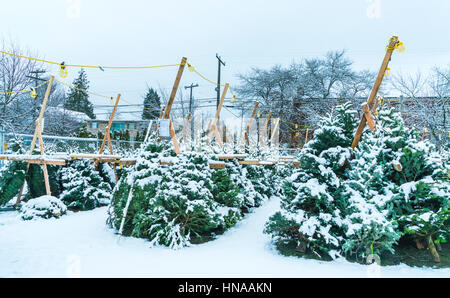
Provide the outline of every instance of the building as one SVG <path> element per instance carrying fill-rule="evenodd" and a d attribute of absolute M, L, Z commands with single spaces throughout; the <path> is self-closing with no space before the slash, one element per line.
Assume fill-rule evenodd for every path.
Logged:
<path fill-rule="evenodd" d="M 144 133 L 148 125 L 149 120 L 143 120 L 136 117 L 130 114 L 117 112 L 113 120 L 110 130 L 111 134 L 117 131 L 121 132 L 128 131 L 130 135 L 130 141 L 135 141 L 138 131 L 141 136 Z M 100 113 L 96 115 L 96 119 L 90 119 L 86 121 L 87 129 L 89 132 L 97 136 L 99 132 L 103 134 L 105 133 L 105 130 L 109 122 L 110 114 L 108 113 Z"/>

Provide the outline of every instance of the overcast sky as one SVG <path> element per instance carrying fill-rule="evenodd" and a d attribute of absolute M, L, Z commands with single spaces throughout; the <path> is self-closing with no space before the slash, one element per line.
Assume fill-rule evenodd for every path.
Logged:
<path fill-rule="evenodd" d="M 321 56 L 330 50 L 346 49 L 356 69 L 367 69 L 378 71 L 389 38 L 396 34 L 406 47 L 405 53 L 395 53 L 390 65 L 391 73 L 402 72 L 426 71 L 436 65 L 448 65 L 450 61 L 449 15 L 450 0 L 340 0 L 279 0 L 273 1 L 251 0 L 194 0 L 186 1 L 162 0 L 156 1 L 120 0 L 43 0 L 35 1 L 15 0 L 2 2 L 0 9 L 0 33 L 5 38 L 11 38 L 46 59 L 69 64 L 84 64 L 110 66 L 128 66 L 170 64 L 179 62 L 183 56 L 203 74 L 215 81 L 217 77 L 217 61 L 214 54 L 218 53 L 226 63 L 222 73 L 222 82 L 230 82 L 231 86 L 238 84 L 236 74 L 248 72 L 252 67 L 269 68 L 276 64 L 287 65 L 291 62 L 315 56 Z M 107 95 L 114 95 L 120 92 L 128 100 L 141 104 L 146 85 L 171 89 L 177 71 L 176 67 L 164 69 L 140 70 L 87 70 L 91 86 L 89 90 Z M 215 97 L 214 86 L 204 81 L 193 73 L 185 71 L 180 86 L 197 83 L 201 86 L 194 91 L 195 97 Z M 69 76 L 64 80 L 70 84 L 79 69 L 69 69 Z M 95 104 L 109 103 L 102 98 L 92 98 Z M 52 73 L 57 74 L 57 66 L 49 68 Z"/>

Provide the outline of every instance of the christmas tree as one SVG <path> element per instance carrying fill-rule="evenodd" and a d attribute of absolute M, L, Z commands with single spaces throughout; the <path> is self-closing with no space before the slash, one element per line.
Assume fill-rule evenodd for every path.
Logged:
<path fill-rule="evenodd" d="M 10 201 L 18 194 L 24 182 L 26 175 L 26 171 L 27 167 L 26 162 L 16 161 L 9 161 L 6 165 L 0 168 L 0 206 L 7 204 Z M 9 146 L 7 154 L 24 154 L 25 151 L 22 148 L 23 140 L 13 140 Z"/>
<path fill-rule="evenodd" d="M 71 162 L 65 167 L 61 168 L 58 173 L 60 177 L 63 191 L 60 196 L 62 202 L 67 205 L 68 209 L 77 211 L 82 210 L 90 210 L 101 206 L 105 206 L 109 204 L 111 197 L 112 190 L 110 185 L 106 182 L 103 179 L 93 165 L 91 165 L 89 160 L 76 160 Z"/>
<path fill-rule="evenodd" d="M 64 104 L 64 108 L 70 110 L 84 113 L 92 119 L 96 119 L 94 112 L 92 103 L 89 100 L 89 94 L 82 90 L 87 90 L 89 87 L 89 83 L 86 72 L 82 69 L 81 69 L 78 76 L 73 83 L 74 88 L 71 89 Z"/>
<path fill-rule="evenodd" d="M 450 186 L 448 179 L 448 172 L 434 146 L 427 140 L 421 141 L 420 136 L 413 130 L 406 127 L 400 113 L 396 113 L 393 109 L 382 109 L 379 113 L 376 132 L 367 131 L 355 152 L 355 158 L 350 165 L 355 169 L 352 173 L 352 178 L 365 187 L 366 198 L 375 202 L 377 206 L 383 210 L 389 220 L 398 223 L 397 232 L 401 234 L 401 239 L 413 241 L 419 249 L 428 248 L 432 254 L 435 261 L 439 263 L 439 255 L 435 246 L 448 240 L 450 231 L 449 210 Z"/>
<path fill-rule="evenodd" d="M 365 194 L 359 194 L 357 190 L 363 191 L 364 187 L 352 179 L 348 162 L 352 154 L 350 147 L 357 122 L 349 102 L 337 107 L 335 112 L 321 120 L 312 140 L 307 144 L 297 157 L 302 167 L 292 169 L 292 175 L 285 179 L 281 200 L 281 211 L 274 214 L 266 225 L 265 232 L 271 234 L 276 243 L 287 242 L 294 243 L 299 251 L 303 252 L 310 251 L 322 257 L 329 256 L 333 258 L 346 254 L 358 257 L 365 257 L 371 253 L 376 253 L 383 250 L 392 250 L 392 244 L 399 238 L 390 222 L 385 218 L 385 214 L 374 204 L 366 200 Z"/>
<path fill-rule="evenodd" d="M 144 99 L 144 107 L 142 115 L 142 119 L 144 120 L 149 119 L 157 119 L 159 116 L 161 108 L 161 100 L 159 96 L 156 91 L 152 88 L 148 88 L 147 94 L 146 95 Z"/>

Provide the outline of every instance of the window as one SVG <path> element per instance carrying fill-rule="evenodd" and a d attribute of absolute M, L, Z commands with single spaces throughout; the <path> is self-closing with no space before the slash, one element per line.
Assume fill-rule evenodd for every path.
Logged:
<path fill-rule="evenodd" d="M 129 131 L 130 130 L 134 130 L 135 128 L 135 124 L 133 123 L 129 123 L 128 126 Z"/>
<path fill-rule="evenodd" d="M 90 124 L 90 128 L 93 129 L 98 129 L 98 122 L 91 122 Z"/>
<path fill-rule="evenodd" d="M 121 131 L 125 130 L 125 123 L 112 123 L 111 130 L 111 132 L 117 131 Z"/>

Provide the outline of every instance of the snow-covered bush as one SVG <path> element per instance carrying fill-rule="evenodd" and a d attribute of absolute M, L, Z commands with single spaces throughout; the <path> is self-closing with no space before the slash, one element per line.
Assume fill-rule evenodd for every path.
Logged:
<path fill-rule="evenodd" d="M 23 220 L 30 220 L 38 218 L 42 218 L 46 219 L 53 218 L 58 218 L 63 215 L 67 213 L 67 208 L 58 198 L 51 196 L 42 196 L 37 198 L 30 200 L 22 204 L 20 211 L 20 215 Z"/>
<path fill-rule="evenodd" d="M 361 259 L 371 253 L 378 253 L 385 250 L 393 251 L 392 247 L 398 238 L 393 222 L 386 218 L 387 212 L 374 202 L 368 200 L 367 191 L 363 184 L 352 178 L 351 170 L 349 162 L 352 152 L 350 147 L 358 120 L 353 116 L 354 112 L 350 108 L 350 103 L 346 103 L 336 108 L 336 112 L 321 120 L 319 129 L 315 131 L 314 137 L 297 156 L 302 167 L 293 169 L 293 174 L 284 181 L 281 205 L 282 210 L 271 217 L 266 226 L 265 232 L 271 234 L 276 242 L 295 242 L 301 252 L 308 250 L 320 256 L 328 255 L 333 258 L 337 256 L 347 254 Z"/>
<path fill-rule="evenodd" d="M 16 161 L 8 161 L 7 164 L 0 168 L 0 206 L 6 204 L 16 196 L 19 192 L 24 182 L 26 175 L 26 169 L 27 167 L 26 162 Z M 13 140 L 9 146 L 8 154 L 23 154 L 24 150 L 22 148 L 22 140 Z"/>
<path fill-rule="evenodd" d="M 0 169 L 0 206 L 6 204 L 16 196 L 20 190 L 24 182 L 25 178 L 26 167 L 26 162 L 12 161 Z"/>
<path fill-rule="evenodd" d="M 112 190 L 109 184 L 103 180 L 99 173 L 91 163 L 89 160 L 76 160 L 71 162 L 65 167 L 61 167 L 58 172 L 63 190 L 60 196 L 61 201 L 71 210 L 90 210 L 102 206 L 108 205 L 111 199 Z"/>
<path fill-rule="evenodd" d="M 228 164 L 225 169 L 209 169 L 210 153 L 191 151 L 186 151 L 177 156 L 168 144 L 154 140 L 140 152 L 135 166 L 125 171 L 115 188 L 111 206 L 109 223 L 118 230 L 123 216 L 123 211 L 130 194 L 131 200 L 126 217 L 122 234 L 149 239 L 152 244 L 158 244 L 174 248 L 178 248 L 213 238 L 235 224 L 251 208 L 257 206 L 264 197 L 256 193 L 250 180 L 241 175 L 242 167 L 238 164 Z"/>
<path fill-rule="evenodd" d="M 450 186 L 448 179 L 448 171 L 434 147 L 428 140 L 421 141 L 420 136 L 411 129 L 405 127 L 402 117 L 392 109 L 382 109 L 379 113 L 376 132 L 366 131 L 364 136 L 355 152 L 355 158 L 350 165 L 354 168 L 351 177 L 366 187 L 366 199 L 376 202 L 377 206 L 382 209 L 387 218 L 398 225 L 397 233 L 416 242 L 418 247 L 427 247 L 433 255 L 435 260 L 439 262 L 439 257 L 434 244 L 448 241 L 450 231 L 449 210 Z"/>

